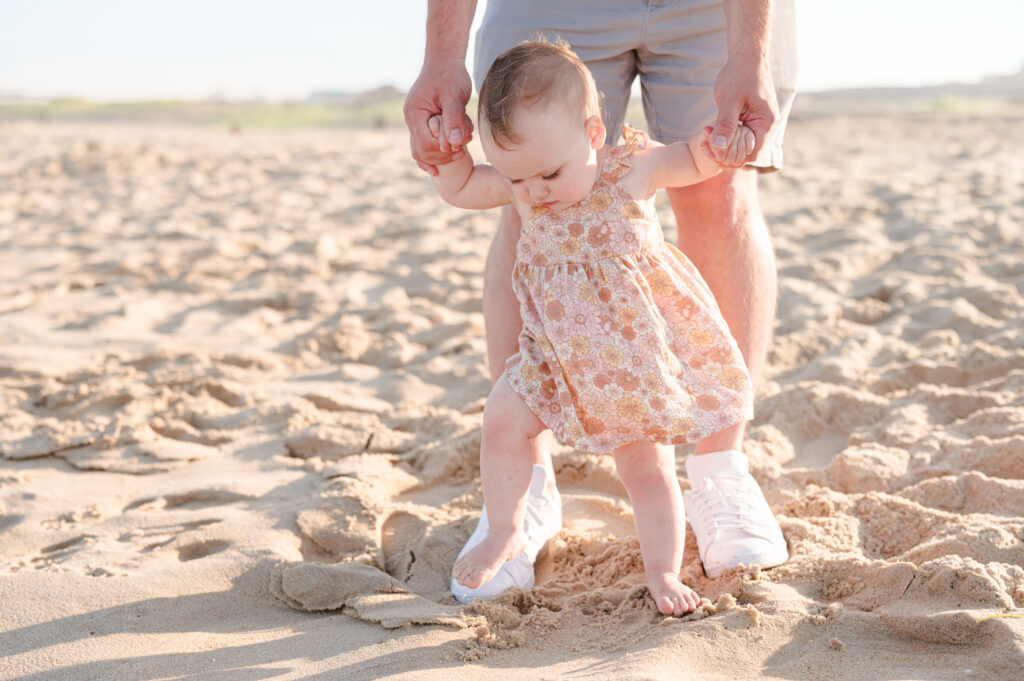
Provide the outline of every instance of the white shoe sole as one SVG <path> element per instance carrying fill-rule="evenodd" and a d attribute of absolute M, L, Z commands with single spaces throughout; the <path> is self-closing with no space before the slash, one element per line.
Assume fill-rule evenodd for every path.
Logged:
<path fill-rule="evenodd" d="M 723 572 L 739 565 L 758 565 L 764 569 L 775 567 L 788 561 L 789 555 L 787 550 L 784 546 L 781 550 L 735 556 L 729 561 L 710 566 L 702 561 L 702 566 L 707 577 L 715 579 Z"/>

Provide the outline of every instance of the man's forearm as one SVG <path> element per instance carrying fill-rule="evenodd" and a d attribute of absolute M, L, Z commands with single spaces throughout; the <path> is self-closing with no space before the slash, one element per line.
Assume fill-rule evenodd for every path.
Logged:
<path fill-rule="evenodd" d="M 447 59 L 452 58 L 462 61 L 466 58 L 469 36 L 476 6 L 476 0 L 429 0 L 426 33 L 425 62 L 437 59 Z"/>
<path fill-rule="evenodd" d="M 727 37 L 727 46 L 729 58 L 733 58 L 762 61 L 768 61 L 771 39 L 772 15 L 772 0 L 724 0 L 726 17 Z"/>

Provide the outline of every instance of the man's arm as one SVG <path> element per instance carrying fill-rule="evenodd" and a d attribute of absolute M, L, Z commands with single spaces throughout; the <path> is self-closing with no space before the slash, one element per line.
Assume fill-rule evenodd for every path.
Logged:
<path fill-rule="evenodd" d="M 727 28 L 727 48 L 729 57 L 734 58 L 746 56 L 758 61 L 768 61 L 771 39 L 772 0 L 725 0 Z"/>
<path fill-rule="evenodd" d="M 470 30 L 476 7 L 476 0 L 429 0 L 426 30 L 426 46 L 424 60 L 419 77 L 410 90 L 405 101 L 404 114 L 410 133 L 410 144 L 413 156 L 420 168 L 435 176 L 437 172 L 436 164 L 449 162 L 460 157 L 463 145 L 470 139 L 473 127 L 472 122 L 465 113 L 465 107 L 471 95 L 472 83 L 465 66 Z M 429 131 L 428 118 L 439 113 L 444 118 L 444 128 L 448 134 L 447 139 L 437 140 Z"/>
<path fill-rule="evenodd" d="M 725 160 L 740 121 L 753 130 L 755 138 L 754 150 L 736 166 L 754 160 L 762 147 L 766 136 L 778 116 L 778 107 L 771 75 L 770 55 L 772 17 L 772 0 L 725 0 L 728 60 L 715 81 L 715 96 L 718 112 L 711 139 L 711 149 L 719 161 Z"/>

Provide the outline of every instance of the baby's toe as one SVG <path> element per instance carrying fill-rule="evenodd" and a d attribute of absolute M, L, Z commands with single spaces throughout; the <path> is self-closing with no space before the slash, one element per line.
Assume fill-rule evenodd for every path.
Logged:
<path fill-rule="evenodd" d="M 468 578 L 470 583 L 470 587 L 475 589 L 480 587 L 485 581 L 484 576 L 484 571 L 480 570 L 475 570 L 470 572 Z"/>

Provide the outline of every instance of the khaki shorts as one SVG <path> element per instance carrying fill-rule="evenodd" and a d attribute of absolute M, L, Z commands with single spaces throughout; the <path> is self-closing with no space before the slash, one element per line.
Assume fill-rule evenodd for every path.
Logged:
<path fill-rule="evenodd" d="M 634 78 L 640 77 L 647 128 L 653 138 L 665 144 L 685 140 L 716 120 L 717 110 L 713 93 L 714 81 L 726 60 L 726 26 L 723 0 L 500 0 L 488 0 L 485 15 L 476 36 L 474 78 L 478 89 L 493 60 L 504 51 L 540 33 L 549 39 L 560 37 L 568 42 L 590 69 L 603 96 L 603 114 L 611 144 L 616 142 L 624 119 Z M 793 0 L 777 0 L 774 4 L 772 58 L 773 76 L 780 114 L 755 162 L 748 164 L 764 171 L 781 169 L 783 160 L 782 140 L 795 92 L 796 60 Z"/>

